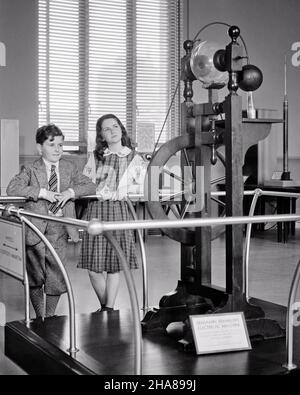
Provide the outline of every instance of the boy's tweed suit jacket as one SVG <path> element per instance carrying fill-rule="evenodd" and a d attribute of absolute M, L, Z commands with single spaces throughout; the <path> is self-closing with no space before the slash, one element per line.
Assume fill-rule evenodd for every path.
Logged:
<path fill-rule="evenodd" d="M 39 193 L 41 188 L 48 189 L 48 182 L 46 168 L 42 157 L 30 165 L 23 167 L 19 174 L 14 177 L 10 182 L 7 188 L 7 196 L 21 196 L 28 199 L 24 207 L 26 210 L 41 214 L 48 215 L 48 208 L 49 202 L 43 199 L 38 199 Z M 91 180 L 80 172 L 75 163 L 70 160 L 62 158 L 59 163 L 59 169 L 60 189 L 61 193 L 71 187 L 75 191 L 75 197 L 87 195 L 95 195 L 96 191 L 96 186 Z M 63 213 L 65 217 L 75 217 L 75 208 L 74 201 L 69 200 L 65 205 L 63 209 Z M 26 244 L 32 246 L 39 243 L 40 239 L 31 229 L 27 229 L 26 236 Z M 43 234 L 46 230 L 47 224 L 46 220 L 31 218 L 32 223 L 38 227 Z M 66 229 L 70 234 L 72 229 L 67 226 Z"/>

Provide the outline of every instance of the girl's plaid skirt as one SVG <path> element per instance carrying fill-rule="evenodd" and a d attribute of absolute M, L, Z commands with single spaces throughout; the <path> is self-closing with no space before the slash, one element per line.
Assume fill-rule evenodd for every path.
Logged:
<path fill-rule="evenodd" d="M 81 254 L 78 267 L 98 273 L 104 272 L 113 273 L 118 272 L 123 269 L 114 250 L 105 237 L 101 235 L 95 236 L 90 235 L 85 231 L 83 235 Z M 116 201 L 107 200 L 103 201 L 97 201 L 89 203 L 86 216 L 86 220 L 97 219 L 104 221 L 126 221 L 130 220 L 130 217 L 126 201 Z M 112 233 L 118 242 L 124 253 L 127 261 L 131 269 L 137 269 L 138 265 L 133 231 L 125 231 L 115 231 Z"/>

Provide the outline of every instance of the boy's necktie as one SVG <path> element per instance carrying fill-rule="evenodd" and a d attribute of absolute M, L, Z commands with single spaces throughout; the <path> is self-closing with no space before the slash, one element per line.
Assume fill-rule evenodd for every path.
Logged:
<path fill-rule="evenodd" d="M 56 172 L 56 167 L 57 166 L 53 165 L 51 167 L 51 172 L 49 182 L 49 190 L 53 192 L 57 192 L 58 180 Z M 59 208 L 58 203 L 54 202 L 56 203 L 50 203 L 48 207 L 49 211 L 50 211 L 54 214 L 56 214 L 59 210 Z"/>

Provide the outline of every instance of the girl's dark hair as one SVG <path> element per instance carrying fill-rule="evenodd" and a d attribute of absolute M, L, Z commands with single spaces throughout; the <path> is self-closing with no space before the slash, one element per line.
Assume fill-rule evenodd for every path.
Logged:
<path fill-rule="evenodd" d="M 124 126 L 118 117 L 113 114 L 106 114 L 101 117 L 98 120 L 96 124 L 96 146 L 94 151 L 94 155 L 96 159 L 102 162 L 104 161 L 104 157 L 103 155 L 105 150 L 108 146 L 107 142 L 103 139 L 102 133 L 102 125 L 105 120 L 110 119 L 115 119 L 118 123 L 120 127 L 122 132 L 122 136 L 121 140 L 122 146 L 126 146 L 131 149 L 132 149 L 132 145 L 131 140 Z"/>
<path fill-rule="evenodd" d="M 36 136 L 36 143 L 42 145 L 47 140 L 53 141 L 56 136 L 62 136 L 64 140 L 64 136 L 60 128 L 58 127 L 54 124 L 49 124 L 47 125 L 41 126 L 41 127 L 37 129 Z"/>

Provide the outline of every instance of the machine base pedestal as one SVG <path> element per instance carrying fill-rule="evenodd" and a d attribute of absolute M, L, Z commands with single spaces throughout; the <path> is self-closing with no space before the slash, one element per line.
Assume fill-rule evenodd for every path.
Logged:
<path fill-rule="evenodd" d="M 224 293 L 224 297 L 219 299 L 220 306 L 213 305 L 215 304 L 201 296 L 188 294 L 183 282 L 179 281 L 175 291 L 163 296 L 160 301 L 159 308 L 155 308 L 147 312 L 141 323 L 143 332 L 160 329 L 165 330 L 167 334 L 179 341 L 185 350 L 194 349 L 193 338 L 189 320 L 189 315 L 194 315 L 232 312 L 232 297 Z M 280 338 L 285 336 L 285 332 L 281 327 L 276 320 L 265 317 L 265 312 L 263 306 L 256 305 L 256 300 L 251 299 L 251 303 L 245 300 L 241 304 L 240 308 L 235 311 L 244 311 L 250 339 L 253 340 L 263 340 Z"/>
<path fill-rule="evenodd" d="M 204 314 L 213 311 L 213 306 L 206 301 L 206 299 L 201 296 L 188 294 L 184 285 L 180 280 L 175 291 L 163 296 L 160 301 L 159 308 L 155 308 L 147 312 L 141 323 L 143 331 L 158 329 L 165 329 L 170 323 L 180 321 L 185 321 L 189 315 L 200 314 Z"/>

